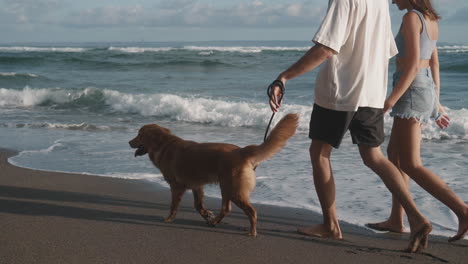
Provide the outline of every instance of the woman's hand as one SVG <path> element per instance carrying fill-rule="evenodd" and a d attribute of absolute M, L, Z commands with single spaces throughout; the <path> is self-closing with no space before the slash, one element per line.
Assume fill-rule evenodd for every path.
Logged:
<path fill-rule="evenodd" d="M 439 113 L 440 113 L 439 117 L 435 121 L 438 126 L 442 129 L 448 128 L 450 124 L 450 119 L 448 115 L 446 114 L 445 110 L 441 104 L 439 104 Z"/>
<path fill-rule="evenodd" d="M 450 119 L 447 115 L 443 114 L 436 120 L 436 124 L 442 129 L 448 128 L 450 124 Z"/>
<path fill-rule="evenodd" d="M 385 112 L 383 113 L 385 113 L 391 109 L 395 105 L 396 101 L 392 100 L 391 97 L 390 97 L 385 100 L 383 111 Z"/>

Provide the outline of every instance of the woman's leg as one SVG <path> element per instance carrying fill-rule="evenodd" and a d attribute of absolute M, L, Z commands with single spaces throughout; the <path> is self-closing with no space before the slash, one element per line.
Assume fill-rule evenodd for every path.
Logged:
<path fill-rule="evenodd" d="M 419 122 L 414 119 L 400 119 L 398 118 L 394 120 L 394 130 L 396 131 L 405 132 L 397 139 L 399 140 L 398 149 L 398 155 L 400 168 L 411 177 L 414 181 L 428 192 L 434 197 L 443 203 L 453 211 L 457 216 L 459 220 L 459 229 L 456 236 L 450 239 L 451 241 L 461 239 L 468 232 L 468 207 L 461 198 L 456 195 L 441 178 L 431 171 L 423 166 L 420 158 L 421 128 Z"/>
<path fill-rule="evenodd" d="M 428 236 L 432 229 L 432 225 L 430 223 L 420 212 L 417 208 L 415 203 L 402 177 L 400 172 L 393 163 L 388 160 L 383 154 L 380 147 L 374 147 L 359 145 L 359 149 L 362 159 L 366 165 L 376 173 L 383 181 L 386 186 L 399 201 L 404 208 L 408 216 L 408 221 L 411 229 L 410 242 L 407 251 L 410 252 L 415 252 L 427 247 Z"/>

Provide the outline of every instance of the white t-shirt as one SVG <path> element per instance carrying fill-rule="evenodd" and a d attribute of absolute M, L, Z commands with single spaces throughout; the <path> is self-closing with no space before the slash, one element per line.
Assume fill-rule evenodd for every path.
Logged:
<path fill-rule="evenodd" d="M 322 65 L 316 80 L 315 95 L 315 103 L 329 109 L 343 111 L 355 111 L 360 107 L 383 108 L 386 95 L 389 59 L 397 54 L 397 50 L 391 28 L 391 23 L 389 11 L 389 4 L 387 0 L 329 0 L 328 11 L 318 31 L 313 39 L 314 43 L 319 43 L 332 49 L 337 52 Z"/>

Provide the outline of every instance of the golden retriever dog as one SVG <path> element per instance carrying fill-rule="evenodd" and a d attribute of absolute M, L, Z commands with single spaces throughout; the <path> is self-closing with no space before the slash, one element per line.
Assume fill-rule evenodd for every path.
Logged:
<path fill-rule="evenodd" d="M 164 178 L 170 186 L 172 197 L 169 216 L 165 218 L 165 222 L 172 222 L 176 215 L 179 204 L 183 195 L 188 188 L 193 192 L 195 208 L 210 225 L 217 225 L 231 210 L 231 201 L 244 211 L 250 221 L 250 236 L 256 236 L 257 214 L 249 199 L 251 193 L 254 189 L 256 182 L 255 170 L 259 163 L 270 158 L 284 147 L 288 139 L 294 135 L 298 124 L 298 114 L 289 114 L 280 120 L 264 143 L 257 145 L 252 145 L 242 148 L 235 145 L 223 143 L 199 143 L 182 139 L 171 133 L 169 129 L 153 124 L 144 125 L 139 131 L 137 136 L 129 142 L 131 148 L 136 148 L 135 157 L 148 154 L 151 161 L 161 172 Z M 203 184 L 219 183 L 222 197 L 222 207 L 220 213 L 215 218 L 213 213 L 205 209 L 203 202 Z"/>

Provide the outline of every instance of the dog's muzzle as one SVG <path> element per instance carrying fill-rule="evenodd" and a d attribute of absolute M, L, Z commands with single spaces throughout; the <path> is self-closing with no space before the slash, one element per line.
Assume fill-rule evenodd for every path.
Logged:
<path fill-rule="evenodd" d="M 135 157 L 140 156 L 147 154 L 147 151 L 145 147 L 141 145 L 141 147 L 140 145 L 136 151 L 135 151 L 134 155 Z"/>

